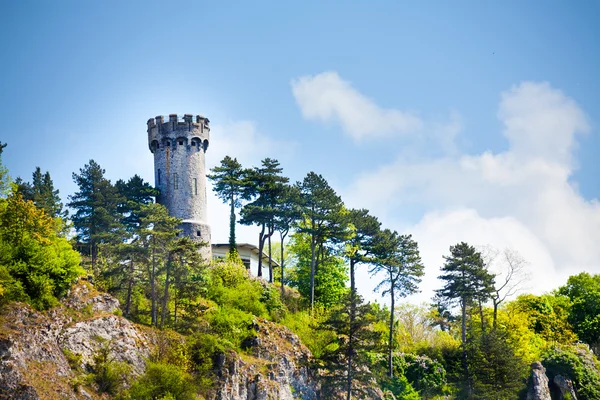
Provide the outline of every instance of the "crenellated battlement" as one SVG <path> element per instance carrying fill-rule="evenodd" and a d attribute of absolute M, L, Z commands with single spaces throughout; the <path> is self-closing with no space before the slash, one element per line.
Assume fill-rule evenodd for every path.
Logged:
<path fill-rule="evenodd" d="M 208 118 L 200 115 L 185 114 L 181 117 L 176 114 L 169 114 L 168 121 L 161 115 L 147 120 L 148 143 L 150 151 L 154 153 L 157 149 L 174 148 L 174 144 L 184 145 L 186 149 L 207 150 L 210 137 L 210 122 Z"/>

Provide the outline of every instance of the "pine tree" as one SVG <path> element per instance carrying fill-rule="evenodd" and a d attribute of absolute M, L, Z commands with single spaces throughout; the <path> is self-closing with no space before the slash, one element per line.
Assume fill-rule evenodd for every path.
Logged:
<path fill-rule="evenodd" d="M 105 170 L 100 167 L 93 159 L 80 170 L 80 174 L 73 173 L 73 178 L 80 190 L 73 195 L 69 196 L 70 202 L 68 206 L 74 209 L 75 213 L 72 218 L 80 242 L 88 245 L 92 263 L 92 269 L 96 272 L 96 264 L 99 244 L 121 241 L 123 235 L 120 231 L 123 227 L 120 221 L 120 215 L 118 211 L 118 206 L 121 202 L 118 192 L 108 179 L 104 177 Z"/>
<path fill-rule="evenodd" d="M 400 235 L 387 229 L 376 235 L 374 250 L 375 258 L 374 267 L 370 270 L 373 275 L 383 273 L 384 277 L 374 290 L 381 291 L 383 296 L 390 295 L 389 338 L 388 345 L 388 376 L 393 379 L 394 318 L 395 300 L 417 292 L 424 268 L 420 256 L 417 243 L 413 240 L 411 235 Z"/>
<path fill-rule="evenodd" d="M 230 220 L 229 251 L 232 255 L 236 249 L 236 238 L 235 234 L 236 218 L 235 210 L 242 206 L 242 200 L 249 200 L 252 192 L 248 190 L 248 184 L 247 177 L 248 171 L 242 168 L 241 164 L 234 158 L 227 156 L 221 161 L 221 165 L 211 169 L 212 173 L 207 175 L 207 178 L 211 180 L 214 185 L 213 189 L 219 198 L 225 203 L 229 203 L 230 209 Z"/>
<path fill-rule="evenodd" d="M 461 338 L 463 350 L 463 357 L 462 361 L 465 380 L 467 384 L 467 392 L 469 396 L 471 391 L 467 355 L 467 308 L 477 300 L 485 300 L 490 297 L 494 289 L 494 276 L 487 271 L 481 254 L 464 241 L 450 248 L 450 256 L 444 256 L 445 262 L 441 269 L 444 274 L 437 278 L 445 282 L 444 287 L 435 291 L 440 299 L 452 304 L 457 302 L 461 308 Z"/>
<path fill-rule="evenodd" d="M 319 263 L 319 256 L 323 254 L 325 243 L 337 244 L 346 239 L 349 233 L 345 209 L 341 199 L 322 176 L 310 171 L 302 182 L 297 183 L 301 194 L 303 221 L 298 227 L 298 232 L 308 234 L 310 238 L 311 253 L 310 298 L 311 311 L 313 309 L 315 300 L 315 278 Z"/>
<path fill-rule="evenodd" d="M 370 398 L 370 384 L 373 379 L 373 375 L 366 365 L 371 365 L 369 353 L 379 349 L 381 342 L 381 334 L 373 329 L 372 325 L 377 320 L 370 304 L 364 304 L 360 295 L 352 296 L 349 292 L 343 299 L 340 306 L 332 310 L 330 317 L 322 324 L 322 328 L 333 331 L 335 335 L 334 342 L 329 345 L 321 357 L 322 367 L 327 371 L 323 376 L 323 393 L 326 398 L 334 398 L 343 387 L 347 400 L 354 398 Z M 354 322 L 350 322 L 350 314 L 354 310 L 355 314 Z"/>
<path fill-rule="evenodd" d="M 280 262 L 281 274 L 280 278 L 281 290 L 281 295 L 283 300 L 285 290 L 284 287 L 285 255 L 285 240 L 292 227 L 301 217 L 300 202 L 300 193 L 297 187 L 285 184 L 284 184 L 277 204 L 275 216 L 275 228 L 280 234 Z"/>
<path fill-rule="evenodd" d="M 63 211 L 63 205 L 60 198 L 58 189 L 54 189 L 53 182 L 48 171 L 43 174 L 42 175 L 40 167 L 36 167 L 36 168 L 32 175 L 32 183 L 25 182 L 18 178 L 15 182 L 17 185 L 17 189 L 21 194 L 25 200 L 33 201 L 36 206 L 44 210 L 47 214 L 53 218 L 58 217 L 66 217 L 66 212 Z"/>
<path fill-rule="evenodd" d="M 285 185 L 289 179 L 281 175 L 282 170 L 277 160 L 267 158 L 262 160 L 261 167 L 255 168 L 248 173 L 248 179 L 253 183 L 248 188 L 248 195 L 255 198 L 252 202 L 245 205 L 241 211 L 241 218 L 240 223 L 247 225 L 257 224 L 261 229 L 259 235 L 259 251 L 257 276 L 262 277 L 262 256 L 264 249 L 265 241 L 271 238 L 275 230 L 275 218 L 277 211 L 277 204 L 283 193 Z M 273 275 L 272 264 L 269 245 L 269 282 L 273 282 Z"/>
<path fill-rule="evenodd" d="M 8 173 L 8 169 L 3 165 L 2 160 L 2 153 L 7 144 L 3 144 L 0 141 L 0 198 L 5 198 L 9 193 L 11 189 L 11 179 Z"/>

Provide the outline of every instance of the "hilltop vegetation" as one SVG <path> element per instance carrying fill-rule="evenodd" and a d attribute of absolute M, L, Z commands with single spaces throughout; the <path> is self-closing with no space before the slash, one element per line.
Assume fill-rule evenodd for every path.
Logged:
<path fill-rule="evenodd" d="M 291 329 L 313 354 L 303 362 L 315 374 L 321 398 L 472 399 L 525 399 L 531 362 L 542 361 L 551 382 L 558 376 L 571 382 L 578 399 L 600 399 L 600 364 L 591 351 L 600 352 L 600 275 L 577 274 L 555 291 L 539 296 L 524 293 L 512 300 L 525 276 L 526 262 L 513 251 L 493 251 L 463 243 L 450 246 L 441 270 L 440 287 L 432 304 L 414 305 L 401 303 L 401 298 L 416 291 L 424 270 L 415 239 L 385 228 L 366 210 L 349 210 L 322 176 L 310 172 L 302 182 L 291 185 L 276 160 L 266 159 L 259 168 L 246 169 L 228 157 L 211 174 L 221 198 L 231 205 L 230 250 L 227 259 L 207 263 L 198 254 L 198 244 L 179 234 L 179 220 L 168 215 L 164 207 L 153 202 L 156 191 L 138 176 L 112 184 L 93 160 L 72 176 L 80 189 L 69 198 L 70 218 L 64 211 L 49 174 L 36 169 L 31 184 L 18 179 L 13 185 L 0 161 L 0 308 L 7 313 L 12 302 L 25 302 L 42 312 L 57 306 L 79 276 L 93 282 L 94 289 L 118 298 L 124 318 L 151 329 L 160 338 L 142 373 L 112 358 L 110 344 L 100 345 L 87 370 L 80 369 L 82 354 L 67 354 L 77 380 L 72 383 L 74 392 L 83 388 L 117 399 L 178 399 L 211 398 L 221 375 L 225 355 L 234 354 L 257 375 L 268 376 L 270 363 L 255 350 L 271 337 L 269 351 L 288 351 L 293 341 L 277 323 Z M 253 278 L 244 267 L 235 250 L 235 209 L 240 209 L 241 223 L 258 225 L 260 247 L 277 259 L 280 269 L 269 262 L 267 279 Z M 368 268 L 391 306 L 365 303 L 356 290 L 355 269 Z M 274 247 L 271 241 L 277 231 L 280 239 Z M 85 318 L 86 308 L 80 309 L 77 318 Z M 307 393 L 295 393 L 302 398 L 312 398 Z M 69 237 L 71 223 L 77 235 Z M 262 276 L 262 264 L 255 275 Z M 561 390 L 553 382 L 552 391 Z"/>

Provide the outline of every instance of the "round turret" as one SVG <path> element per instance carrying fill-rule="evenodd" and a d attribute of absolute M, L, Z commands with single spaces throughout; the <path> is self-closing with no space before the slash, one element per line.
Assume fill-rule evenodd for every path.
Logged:
<path fill-rule="evenodd" d="M 185 114 L 181 119 L 175 114 L 170 114 L 167 122 L 162 115 L 148 120 L 148 143 L 150 151 L 154 154 L 155 180 L 155 187 L 161 191 L 156 201 L 166 207 L 170 215 L 183 219 L 182 227 L 185 234 L 197 241 L 207 242 L 208 252 L 204 255 L 210 255 L 210 228 L 207 222 L 206 178 L 205 155 L 208 148 L 210 136 L 209 119 L 198 115 Z"/>

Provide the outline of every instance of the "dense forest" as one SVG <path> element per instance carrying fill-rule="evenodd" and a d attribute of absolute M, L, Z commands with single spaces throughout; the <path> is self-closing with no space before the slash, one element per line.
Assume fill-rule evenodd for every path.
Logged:
<path fill-rule="evenodd" d="M 254 337 L 253 319 L 261 317 L 290 328 L 312 352 L 310 367 L 318 373 L 322 398 L 367 399 L 377 386 L 385 399 L 525 399 L 532 362 L 541 361 L 551 382 L 560 375 L 570 382 L 578 399 L 600 399 L 600 364 L 595 356 L 600 350 L 600 275 L 581 273 L 570 277 L 560 288 L 542 295 L 522 294 L 522 285 L 527 279 L 527 261 L 512 249 L 500 249 L 461 242 L 450 246 L 440 266 L 439 287 L 430 304 L 413 305 L 401 300 L 418 291 L 424 268 L 415 238 L 386 228 L 366 209 L 348 209 L 323 176 L 310 171 L 302 181 L 291 184 L 276 159 L 265 158 L 260 166 L 246 167 L 227 156 L 208 175 L 218 196 L 230 207 L 230 229 L 230 249 L 226 259 L 204 261 L 197 250 L 201 245 L 180 234 L 178 226 L 182 221 L 169 216 L 165 208 L 153 201 L 158 192 L 138 175 L 112 183 L 93 159 L 72 175 L 79 191 L 67 197 L 65 208 L 48 172 L 35 168 L 31 182 L 19 178 L 12 180 L 0 160 L 0 309 L 13 301 L 24 302 L 41 311 L 52 309 L 80 277 L 119 299 L 123 316 L 132 321 L 185 339 L 169 353 L 152 358 L 143 376 L 132 376 L 125 366 L 100 354 L 92 371 L 81 372 L 81 381 L 108 395 L 126 399 L 200 399 L 214 384 L 214 357 L 226 351 L 245 352 L 248 340 Z M 263 266 L 260 256 L 258 271 L 246 271 L 236 250 L 236 224 L 256 225 L 259 250 L 275 261 Z M 356 270 L 368 269 L 387 305 L 366 303 L 356 288 Z"/>

